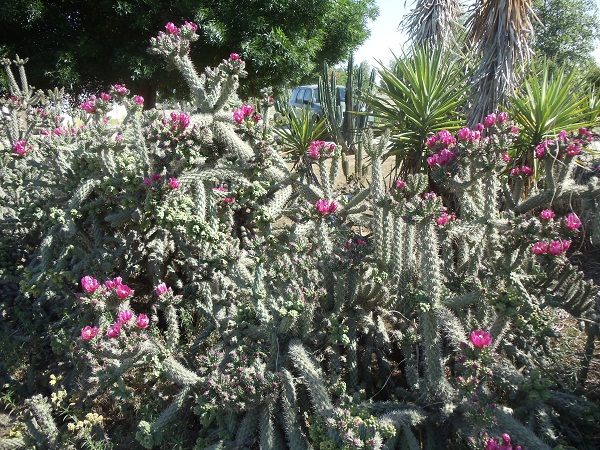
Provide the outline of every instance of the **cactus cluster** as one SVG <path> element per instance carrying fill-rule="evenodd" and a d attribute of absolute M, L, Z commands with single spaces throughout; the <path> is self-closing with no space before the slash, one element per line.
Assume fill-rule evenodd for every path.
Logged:
<path fill-rule="evenodd" d="M 28 386 L 31 397 L 23 406 L 23 438 L 0 441 L 0 449 L 33 444 L 54 448 L 81 447 L 84 438 L 109 448 L 115 436 L 148 448 L 234 449 L 238 448 L 297 449 L 494 448 L 497 436 L 528 449 L 591 445 L 593 435 L 576 435 L 571 428 L 598 427 L 599 408 L 547 369 L 552 363 L 552 345 L 559 337 L 553 321 L 565 314 L 584 322 L 588 343 L 580 365 L 579 382 L 586 380 L 598 330 L 598 289 L 567 260 L 581 234 L 577 211 L 562 212 L 555 207 L 570 198 L 593 205 L 600 192 L 598 176 L 578 185 L 571 174 L 581 155 L 561 152 L 572 138 L 562 134 L 540 158 L 545 176 L 525 198 L 507 155 L 517 127 L 501 112 L 473 129 L 437 133 L 427 142 L 434 192 L 427 175 L 416 173 L 385 188 L 381 165 L 390 134 L 377 139 L 366 129 L 361 144 L 372 163 L 370 186 L 348 197 L 335 190 L 342 160 L 338 148 L 318 143 L 306 150 L 308 161 L 315 165 L 318 184 L 306 182 L 290 171 L 279 153 L 267 120 L 268 90 L 261 105 L 243 105 L 235 93 L 239 77 L 245 75 L 243 61 L 235 54 L 199 75 L 187 54 L 197 26 L 188 22 L 179 28 L 171 24 L 152 41 L 152 50 L 181 72 L 193 95 L 193 114 L 141 112 L 141 101 L 120 85 L 84 106 L 79 129 L 55 133 L 38 117 L 23 74 L 21 89 L 13 82 L 12 116 L 3 118 L 0 195 L 5 199 L 0 224 L 13 251 L 2 256 L 2 322 L 5 329 L 30 339 L 32 376 Z M 58 400 L 51 403 L 39 392 L 47 373 L 61 373 L 63 386 L 81 414 L 113 415 L 113 430 L 96 417 L 66 423 Z M 102 102 L 110 98 L 126 104 L 128 115 L 121 124 L 103 120 Z"/>

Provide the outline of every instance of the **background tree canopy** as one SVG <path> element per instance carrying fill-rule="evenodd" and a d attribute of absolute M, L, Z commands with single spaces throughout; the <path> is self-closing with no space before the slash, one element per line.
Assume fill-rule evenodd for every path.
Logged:
<path fill-rule="evenodd" d="M 234 51 L 246 60 L 249 79 L 242 87 L 243 94 L 255 94 L 261 87 L 301 82 L 324 63 L 334 64 L 342 61 L 369 37 L 368 20 L 374 19 L 379 13 L 372 0 L 175 0 L 167 2 L 159 0 L 0 0 L 2 13 L 0 20 L 0 53 L 7 57 L 29 57 L 28 71 L 30 83 L 39 88 L 61 85 L 75 92 L 95 91 L 121 81 L 146 97 L 151 107 L 154 92 L 170 93 L 174 88 L 184 89 L 180 76 L 163 71 L 158 57 L 147 53 L 150 38 L 169 21 L 179 24 L 186 20 L 198 23 L 202 45 L 198 45 L 191 57 L 199 68 L 214 65 Z"/>
<path fill-rule="evenodd" d="M 534 0 L 534 12 L 542 23 L 534 22 L 535 36 L 533 47 L 537 57 L 546 59 L 559 66 L 565 65 L 570 67 L 588 68 L 595 63 L 592 54 L 600 37 L 600 20 L 598 16 L 598 8 L 595 0 Z"/>

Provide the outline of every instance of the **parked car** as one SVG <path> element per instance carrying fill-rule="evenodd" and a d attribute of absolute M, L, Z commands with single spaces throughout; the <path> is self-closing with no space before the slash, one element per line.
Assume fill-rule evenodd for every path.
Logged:
<path fill-rule="evenodd" d="M 321 106 L 321 99 L 318 85 L 306 85 L 300 86 L 294 88 L 290 97 L 289 104 L 294 107 L 298 108 L 309 107 L 317 120 L 319 120 L 325 115 Z M 337 104 L 341 107 L 341 111 L 345 111 L 345 98 L 346 88 L 342 86 L 338 86 L 336 90 Z"/>

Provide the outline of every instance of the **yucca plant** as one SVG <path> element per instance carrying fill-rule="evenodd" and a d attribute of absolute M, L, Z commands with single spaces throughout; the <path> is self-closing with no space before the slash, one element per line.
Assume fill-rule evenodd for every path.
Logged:
<path fill-rule="evenodd" d="M 590 108 L 590 98 L 581 94 L 583 86 L 575 81 L 576 73 L 574 69 L 569 70 L 561 69 L 556 73 L 552 73 L 548 65 L 544 64 L 539 70 L 533 66 L 525 78 L 521 90 L 512 97 L 509 110 L 519 127 L 519 137 L 516 142 L 513 151 L 514 155 L 519 162 L 533 168 L 537 169 L 534 159 L 535 146 L 551 136 L 555 135 L 563 130 L 570 131 L 583 127 L 593 126 L 595 122 L 593 109 Z"/>
<path fill-rule="evenodd" d="M 391 146 L 388 155 L 396 155 L 396 171 L 401 175 L 416 173 L 427 169 L 426 158 L 427 154 L 426 139 L 442 130 L 456 130 L 460 125 L 466 98 L 468 76 L 465 64 L 439 48 L 415 48 L 399 57 L 394 56 L 394 61 L 391 69 L 380 64 L 379 73 L 382 80 L 379 91 L 371 95 L 365 95 L 364 100 L 373 110 L 373 116 L 381 119 L 381 127 L 391 127 Z"/>
<path fill-rule="evenodd" d="M 325 118 L 317 119 L 311 112 L 310 108 L 304 108 L 297 110 L 285 102 L 281 102 L 281 107 L 289 121 L 283 125 L 275 127 L 275 133 L 279 136 L 283 151 L 291 158 L 294 163 L 294 170 L 301 170 L 303 166 L 310 167 L 310 164 L 304 164 L 304 158 L 311 142 L 318 140 L 326 134 L 327 130 L 327 123 Z"/>
<path fill-rule="evenodd" d="M 414 46 L 431 45 L 435 46 L 438 45 L 445 48 L 449 48 L 456 45 L 456 36 L 461 28 L 459 21 L 459 17 L 461 12 L 460 3 L 456 0 L 418 0 L 413 10 L 407 14 L 401 25 L 403 29 L 407 32 Z"/>

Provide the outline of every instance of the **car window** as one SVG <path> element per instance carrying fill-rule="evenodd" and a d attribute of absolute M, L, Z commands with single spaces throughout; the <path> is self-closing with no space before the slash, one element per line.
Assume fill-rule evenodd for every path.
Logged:
<path fill-rule="evenodd" d="M 312 103 L 312 89 L 309 88 L 304 90 L 303 101 L 308 103 Z"/>
<path fill-rule="evenodd" d="M 290 99 L 290 103 L 295 103 L 300 89 L 296 88 L 295 88 L 292 93 Z"/>

